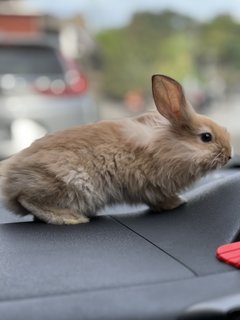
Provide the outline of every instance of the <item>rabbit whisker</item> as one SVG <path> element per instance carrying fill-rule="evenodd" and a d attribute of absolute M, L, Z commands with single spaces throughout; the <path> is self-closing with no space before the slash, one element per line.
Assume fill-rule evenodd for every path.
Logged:
<path fill-rule="evenodd" d="M 221 156 L 221 152 L 219 152 L 213 159 L 211 162 L 211 166 L 214 167 L 219 164 L 220 156 Z"/>

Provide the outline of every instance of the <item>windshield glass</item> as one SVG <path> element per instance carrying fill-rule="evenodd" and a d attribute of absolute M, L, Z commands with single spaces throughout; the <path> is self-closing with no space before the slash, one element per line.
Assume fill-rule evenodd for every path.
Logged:
<path fill-rule="evenodd" d="M 125 0 L 119 1 L 101 0 L 41 1 L 30 0 L 21 2 L 21 13 L 14 7 L 6 15 L 6 0 L 4 6 L 0 4 L 0 27 L 1 33 L 0 56 L 0 85 L 5 95 L 17 95 L 22 87 L 25 95 L 31 87 L 24 87 L 24 78 L 36 80 L 31 88 L 36 97 L 48 99 L 58 98 L 63 103 L 61 108 L 48 108 L 44 115 L 48 118 L 48 112 L 55 112 L 51 119 L 56 119 L 45 125 L 47 131 L 55 131 L 82 124 L 104 120 L 135 116 L 156 109 L 152 98 L 151 77 L 155 74 L 165 75 L 178 81 L 183 87 L 187 98 L 197 112 L 208 116 L 221 125 L 227 128 L 231 135 L 235 153 L 240 153 L 240 95 L 239 91 L 240 81 L 240 2 L 211 0 L 206 7 L 200 0 L 190 1 L 168 0 Z M 25 114 L 27 118 L 32 118 L 32 114 Z M 40 123 L 46 123 L 45 119 L 40 119 Z M 77 101 L 72 108 L 73 98 Z M 19 100 L 19 106 L 26 105 Z M 39 42 L 43 45 L 30 45 Z M 7 118 L 0 114 L 1 119 Z M 40 104 L 34 103 L 34 108 Z"/>

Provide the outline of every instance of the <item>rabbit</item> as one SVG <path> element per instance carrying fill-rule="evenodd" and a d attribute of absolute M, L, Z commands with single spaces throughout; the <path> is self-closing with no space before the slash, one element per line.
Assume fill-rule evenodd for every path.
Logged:
<path fill-rule="evenodd" d="M 33 142 L 31 146 L 23 150 L 2 162 L 0 167 L 1 183 L 1 192 L 5 205 L 14 212 L 21 215 L 31 213 L 34 217 L 47 223 L 58 224 L 74 224 L 85 223 L 101 209 L 108 205 L 119 203 L 138 204 L 147 204 L 151 210 L 159 212 L 165 210 L 171 210 L 185 203 L 179 194 L 200 178 L 212 170 L 222 167 L 232 158 L 232 150 L 229 134 L 226 129 L 218 125 L 207 117 L 196 113 L 186 98 L 182 86 L 175 80 L 167 76 L 157 74 L 152 77 L 152 88 L 154 101 L 157 109 L 136 117 L 109 121 L 101 121 L 49 134 Z"/>

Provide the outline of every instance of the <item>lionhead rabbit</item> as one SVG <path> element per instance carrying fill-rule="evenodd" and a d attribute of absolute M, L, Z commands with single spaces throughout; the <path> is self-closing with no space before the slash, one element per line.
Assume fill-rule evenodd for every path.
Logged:
<path fill-rule="evenodd" d="M 88 222 L 90 217 L 96 214 L 99 209 L 115 203 L 127 203 L 132 204 L 145 203 L 152 209 L 156 211 L 173 209 L 181 205 L 182 201 L 178 194 L 202 176 L 210 171 L 226 164 L 231 157 L 232 151 L 228 132 L 205 116 L 197 114 L 186 100 L 182 87 L 178 82 L 166 76 L 155 74 L 152 78 L 153 95 L 157 111 L 147 113 L 139 117 L 114 121 L 102 121 L 95 124 L 86 125 L 47 135 L 36 141 L 29 147 L 1 163 L 1 185 L 2 193 L 6 206 L 11 210 L 22 215 L 30 212 L 39 219 L 49 223 L 58 224 L 74 224 Z"/>

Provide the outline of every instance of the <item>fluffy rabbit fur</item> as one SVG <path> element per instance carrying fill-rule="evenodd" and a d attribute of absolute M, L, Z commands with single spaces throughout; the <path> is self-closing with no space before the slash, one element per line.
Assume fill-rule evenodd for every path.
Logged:
<path fill-rule="evenodd" d="M 1 163 L 1 189 L 5 204 L 8 208 L 16 213 L 24 215 L 30 212 L 37 218 L 48 223 L 59 224 L 74 224 L 88 222 L 90 217 L 96 214 L 98 210 L 107 205 L 118 203 L 125 203 L 134 204 L 145 203 L 152 209 L 157 211 L 174 209 L 183 203 L 178 194 L 189 186 L 195 181 L 210 171 L 226 164 L 231 157 L 232 151 L 228 132 L 205 116 L 197 114 L 186 100 L 181 85 L 171 78 L 161 75 L 155 75 L 152 79 L 154 101 L 158 111 L 150 112 L 138 117 L 114 121 L 102 121 L 95 124 L 86 125 L 47 135 L 36 141 L 29 147 Z M 212 140 L 207 142 L 209 135 Z"/>

